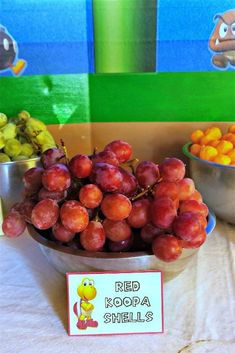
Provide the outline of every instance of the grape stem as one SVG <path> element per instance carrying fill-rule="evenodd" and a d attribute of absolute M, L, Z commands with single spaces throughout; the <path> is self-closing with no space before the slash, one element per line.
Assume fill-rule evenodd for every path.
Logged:
<path fill-rule="evenodd" d="M 60 139 L 61 146 L 64 153 L 65 158 L 66 162 L 66 165 L 70 164 L 69 163 L 69 161 L 67 149 L 65 144 L 63 140 L 64 139 Z"/>
<path fill-rule="evenodd" d="M 134 168 L 137 163 L 139 163 L 139 159 L 135 158 L 133 159 L 128 161 L 121 164 L 122 167 L 127 167 L 131 168 L 132 173 L 134 174 Z"/>
<path fill-rule="evenodd" d="M 138 194 L 130 199 L 132 201 L 134 201 L 138 199 L 152 191 L 152 189 L 155 184 L 153 186 L 149 186 L 145 189 L 143 190 Z"/>

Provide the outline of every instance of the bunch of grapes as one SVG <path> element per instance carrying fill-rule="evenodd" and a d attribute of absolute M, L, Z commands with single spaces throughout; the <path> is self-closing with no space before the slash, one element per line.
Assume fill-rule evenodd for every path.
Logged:
<path fill-rule="evenodd" d="M 41 121 L 30 116 L 29 112 L 22 111 L 14 118 L 9 118 L 4 114 L 0 112 L 0 163 L 23 160 L 36 157 L 48 149 L 56 146 L 55 142 L 53 137 L 47 129 L 46 125 Z"/>
<path fill-rule="evenodd" d="M 185 164 L 177 158 L 167 158 L 159 165 L 149 161 L 141 161 L 134 167 L 136 160 L 131 160 L 132 148 L 130 144 L 121 140 L 117 140 L 106 145 L 103 151 L 88 156 L 79 154 L 68 160 L 60 149 L 52 148 L 45 151 L 41 157 L 42 168 L 30 168 L 23 177 L 24 188 L 24 197 L 23 201 L 13 206 L 4 220 L 2 227 L 5 234 L 10 237 L 16 237 L 23 233 L 26 227 L 26 223 L 30 223 L 42 234 L 52 240 L 73 247 L 91 252 L 104 251 L 116 252 L 150 250 L 160 259 L 168 262 L 176 260 L 181 254 L 183 248 L 197 248 L 205 242 L 208 210 L 194 184 L 193 180 L 185 177 Z"/>

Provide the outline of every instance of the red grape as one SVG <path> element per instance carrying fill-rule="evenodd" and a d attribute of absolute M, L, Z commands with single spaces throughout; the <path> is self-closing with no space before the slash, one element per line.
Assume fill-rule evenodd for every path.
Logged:
<path fill-rule="evenodd" d="M 148 223 L 142 228 L 140 234 L 141 238 L 144 242 L 148 244 L 152 244 L 154 238 L 159 235 L 162 234 L 163 234 L 163 232 L 160 228 L 156 227 L 151 223 Z"/>
<path fill-rule="evenodd" d="M 183 179 L 185 175 L 185 167 L 184 163 L 180 160 L 176 158 L 166 158 L 159 167 L 160 171 L 160 174 L 163 180 L 164 181 L 173 182 L 177 182 Z"/>
<path fill-rule="evenodd" d="M 196 190 L 190 195 L 189 200 L 195 200 L 199 202 L 200 203 L 204 202 L 203 201 L 202 196 L 198 190 Z"/>
<path fill-rule="evenodd" d="M 130 227 L 125 220 L 119 221 L 112 221 L 108 219 L 105 219 L 103 223 L 103 225 L 105 232 L 106 237 L 111 240 L 114 241 L 120 242 L 120 241 L 128 239 L 131 235 L 131 229 Z"/>
<path fill-rule="evenodd" d="M 71 177 L 68 169 L 65 165 L 57 163 L 51 166 L 47 169 L 44 172 L 42 176 L 42 181 L 44 188 L 45 188 L 49 191 L 61 192 L 69 188 L 69 187 L 71 183 Z"/>
<path fill-rule="evenodd" d="M 199 233 L 203 230 L 203 228 L 195 214 L 189 212 L 185 212 L 185 213 L 180 214 L 175 220 L 173 224 L 173 228 L 175 235 L 179 237 L 184 240 L 189 241 L 193 240 L 197 235 Z"/>
<path fill-rule="evenodd" d="M 57 148 L 49 148 L 49 149 L 43 152 L 41 156 L 41 162 L 44 168 L 46 169 L 50 167 L 52 165 L 59 163 L 61 163 L 61 161 L 65 156 L 64 152 L 61 150 Z"/>
<path fill-rule="evenodd" d="M 52 228 L 52 232 L 54 236 L 58 241 L 65 242 L 65 243 L 70 241 L 75 237 L 75 233 L 70 231 L 64 227 L 60 221 L 58 221 Z"/>
<path fill-rule="evenodd" d="M 116 156 L 120 164 L 129 160 L 132 154 L 132 148 L 130 144 L 122 140 L 116 140 L 114 141 L 113 141 L 107 145 L 106 144 L 105 150 L 111 150 Z"/>
<path fill-rule="evenodd" d="M 101 191 L 96 185 L 92 184 L 87 184 L 81 188 L 79 194 L 79 198 L 82 204 L 86 207 L 91 209 L 95 208 L 99 206 L 101 202 L 103 197 L 103 193 Z"/>
<path fill-rule="evenodd" d="M 108 240 L 107 246 L 108 244 L 108 249 L 112 252 L 124 252 L 128 251 L 132 248 L 133 242 L 133 236 L 128 237 L 130 238 L 120 241 L 116 241 Z"/>
<path fill-rule="evenodd" d="M 34 206 L 36 205 L 36 201 L 35 201 L 31 199 L 26 199 L 20 203 L 20 208 L 19 212 L 23 218 L 27 223 L 31 223 L 32 209 L 33 211 Z"/>
<path fill-rule="evenodd" d="M 92 161 L 86 155 L 82 155 L 78 154 L 79 155 L 76 155 L 70 160 L 69 165 L 70 170 L 73 176 L 79 178 L 84 178 L 88 177 L 91 173 L 92 169 Z"/>
<path fill-rule="evenodd" d="M 39 201 L 44 199 L 48 199 L 48 198 L 58 201 L 56 202 L 60 202 L 67 198 L 67 190 L 61 191 L 55 192 L 57 191 L 50 191 L 44 188 L 44 187 L 42 188 L 41 188 L 38 194 L 38 199 Z"/>
<path fill-rule="evenodd" d="M 9 237 L 17 237 L 23 233 L 25 231 L 26 227 L 26 223 L 23 218 L 19 213 L 15 211 L 11 211 L 4 219 L 2 225 L 2 229 L 4 234 Z"/>
<path fill-rule="evenodd" d="M 166 235 L 160 235 L 158 236 L 153 240 L 152 247 L 153 252 L 156 257 L 163 261 L 168 262 L 174 261 L 179 258 L 182 252 L 182 248 L 181 241 L 174 236 L 175 235 L 168 234 Z"/>
<path fill-rule="evenodd" d="M 208 216 L 209 210 L 208 212 L 208 207 L 203 203 L 199 203 L 198 201 L 194 200 L 184 200 L 186 201 L 182 201 L 180 205 L 180 213 L 189 212 L 194 213 L 198 213 L 202 215 L 206 218 Z"/>
<path fill-rule="evenodd" d="M 149 223 L 151 218 L 150 209 L 150 201 L 147 199 L 139 199 L 141 200 L 134 201 L 132 204 L 132 209 L 129 216 L 128 216 L 127 220 L 131 227 L 136 228 L 140 228 L 144 227 L 147 223 Z"/>
<path fill-rule="evenodd" d="M 93 165 L 97 163 L 105 163 L 110 164 L 115 166 L 119 166 L 119 162 L 117 158 L 115 153 L 114 153 L 110 150 L 106 150 L 102 151 L 93 155 L 91 158 L 93 163 Z"/>
<path fill-rule="evenodd" d="M 57 221 L 59 216 L 59 208 L 56 201 L 51 199 L 44 199 L 36 204 L 33 209 L 32 211 L 31 220 L 32 224 L 37 228 L 43 230 L 51 228 Z"/>
<path fill-rule="evenodd" d="M 169 229 L 171 226 L 177 214 L 177 211 L 172 200 L 170 198 L 166 197 L 156 199 L 152 204 L 151 207 L 152 223 L 157 227 L 163 229 Z"/>
<path fill-rule="evenodd" d="M 189 178 L 184 178 L 178 183 L 179 191 L 178 196 L 180 201 L 183 201 L 189 199 L 192 194 L 194 193 L 195 189 L 195 185 L 193 180 Z"/>
<path fill-rule="evenodd" d="M 100 251 L 101 251 L 105 243 L 106 238 L 105 235 L 104 229 L 101 223 L 96 221 L 91 221 L 86 228 L 80 235 L 80 240 L 81 244 L 85 250 L 93 252 Z"/>
<path fill-rule="evenodd" d="M 71 201 L 66 201 L 62 206 L 60 210 L 60 215 L 61 221 L 64 227 L 72 232 L 76 233 L 79 232 L 83 231 L 87 226 L 89 222 L 89 216 L 87 211 L 85 207 L 81 206 L 81 203 L 75 200 L 69 200 Z"/>
<path fill-rule="evenodd" d="M 164 197 L 168 197 L 174 200 L 178 197 L 179 188 L 177 183 L 174 182 L 162 181 L 155 186 L 154 191 L 154 197 L 157 198 Z"/>
<path fill-rule="evenodd" d="M 121 194 L 111 194 L 106 196 L 105 196 L 101 204 L 101 209 L 103 213 L 106 217 L 107 218 L 114 221 L 120 221 L 128 217 L 131 211 L 132 207 L 130 200 L 125 196 Z"/>
<path fill-rule="evenodd" d="M 151 186 L 156 183 L 159 178 L 159 171 L 158 166 L 154 163 L 150 161 L 142 161 L 137 166 L 135 174 L 139 184 L 142 188 L 147 188 L 145 187 Z"/>
<path fill-rule="evenodd" d="M 122 174 L 123 180 L 121 186 L 119 190 L 120 193 L 130 197 L 131 196 L 132 196 L 136 193 L 138 185 L 136 177 L 131 173 L 122 168 L 119 168 L 120 173 Z"/>
<path fill-rule="evenodd" d="M 118 168 L 112 165 L 105 163 L 98 163 L 94 166 L 91 177 L 92 182 L 96 183 L 101 189 L 102 191 L 109 192 L 114 192 L 119 190 L 122 184 L 123 179 L 122 175 L 118 169 Z"/>
<path fill-rule="evenodd" d="M 205 242 L 206 238 L 206 232 L 203 228 L 201 231 L 197 233 L 193 239 L 189 241 L 183 240 L 182 241 L 182 247 L 185 248 L 197 248 L 199 247 Z"/>
<path fill-rule="evenodd" d="M 42 175 L 44 171 L 44 169 L 39 167 L 35 167 L 31 168 L 25 172 L 23 178 L 23 182 L 25 189 L 25 195 L 30 196 L 38 192 L 42 185 Z"/>

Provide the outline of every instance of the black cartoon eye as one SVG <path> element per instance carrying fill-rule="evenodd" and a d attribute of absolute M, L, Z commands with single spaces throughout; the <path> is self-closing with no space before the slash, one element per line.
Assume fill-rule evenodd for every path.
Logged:
<path fill-rule="evenodd" d="M 226 36 L 228 29 L 228 28 L 227 24 L 223 23 L 220 25 L 219 32 L 219 34 L 221 38 L 224 38 Z"/>
<path fill-rule="evenodd" d="M 89 280 L 85 279 L 83 283 L 83 286 L 88 286 L 89 284 Z"/>
<path fill-rule="evenodd" d="M 233 24 L 232 22 L 231 28 L 232 34 L 235 35 L 235 21 Z"/>

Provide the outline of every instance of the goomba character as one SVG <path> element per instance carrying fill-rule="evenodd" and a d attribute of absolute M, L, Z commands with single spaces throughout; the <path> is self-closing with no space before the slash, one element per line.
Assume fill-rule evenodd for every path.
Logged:
<path fill-rule="evenodd" d="M 218 21 L 213 32 L 209 41 L 209 46 L 212 51 L 219 53 L 212 57 L 212 61 L 214 65 L 220 68 L 226 68 L 229 64 L 235 67 L 235 10 L 230 10 L 221 15 L 216 15 L 215 17 Z"/>

